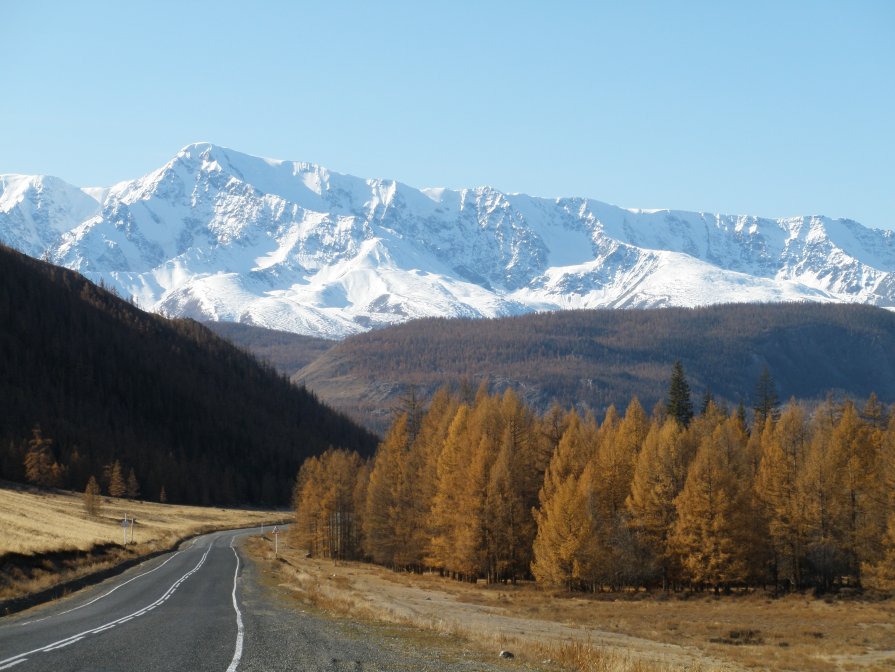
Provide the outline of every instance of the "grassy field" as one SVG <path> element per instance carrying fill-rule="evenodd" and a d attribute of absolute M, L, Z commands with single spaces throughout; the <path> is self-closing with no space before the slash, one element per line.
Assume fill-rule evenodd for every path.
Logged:
<path fill-rule="evenodd" d="M 278 561 L 266 565 L 280 584 L 291 589 L 301 599 L 338 613 L 403 623 L 465 637 L 492 651 L 507 647 L 530 662 L 556 661 L 569 670 L 625 672 L 668 670 L 734 670 L 757 669 L 822 671 L 845 670 L 876 671 L 895 669 L 895 600 L 878 597 L 821 599 L 799 594 L 776 599 L 762 593 L 734 597 L 646 595 L 571 595 L 540 590 L 531 585 L 495 586 L 461 584 L 433 575 L 400 574 L 360 563 L 336 563 L 307 558 L 303 552 L 284 548 Z M 249 547 L 263 563 L 272 555 L 269 543 L 255 539 Z"/>
<path fill-rule="evenodd" d="M 42 490 L 0 481 L 0 600 L 25 595 L 92 572 L 107 568 L 127 559 L 169 548 L 184 538 L 211 530 L 250 526 L 290 517 L 282 511 L 229 509 L 171 505 L 102 497 L 98 515 L 90 516 L 85 511 L 82 494 L 55 490 Z M 122 520 L 126 514 L 137 522 L 129 532 L 127 549 L 122 548 L 123 536 Z"/>

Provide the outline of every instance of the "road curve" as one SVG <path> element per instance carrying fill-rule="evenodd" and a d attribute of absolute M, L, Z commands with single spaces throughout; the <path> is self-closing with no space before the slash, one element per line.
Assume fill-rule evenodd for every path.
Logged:
<path fill-rule="evenodd" d="M 154 558 L 109 581 L 64 600 L 0 620 L 0 670 L 117 670 L 125 671 L 170 669 L 235 671 L 241 658 L 244 630 L 237 596 L 240 561 L 233 544 L 237 537 L 258 532 L 258 528 L 209 534 L 197 538 L 180 550 Z"/>
<path fill-rule="evenodd" d="M 258 566 L 239 557 L 240 538 L 261 532 L 259 528 L 212 533 L 199 537 L 179 550 L 146 561 L 119 576 L 55 602 L 0 619 L 0 670 L 55 672 L 98 670 L 113 672 L 174 671 L 201 672 L 499 672 L 505 665 L 483 662 L 480 655 L 456 641 L 410 629 L 333 618 L 295 601 L 290 591 L 263 580 Z M 521 672 L 530 668 L 515 661 L 514 669 Z"/>

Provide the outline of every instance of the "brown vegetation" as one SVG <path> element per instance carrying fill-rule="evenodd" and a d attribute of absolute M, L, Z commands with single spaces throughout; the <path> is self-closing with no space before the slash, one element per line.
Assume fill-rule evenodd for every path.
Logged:
<path fill-rule="evenodd" d="M 870 306 L 805 304 L 752 304 L 643 310 L 612 310 L 564 311 L 495 319 L 423 319 L 347 338 L 331 347 L 294 377 L 327 402 L 361 420 L 383 434 L 391 422 L 390 412 L 412 386 L 428 398 L 442 385 L 489 378 L 494 392 L 511 386 L 536 412 L 544 412 L 554 401 L 602 416 L 612 403 L 621 409 L 636 395 L 647 410 L 664 397 L 669 367 L 680 358 L 689 375 L 696 400 L 710 389 L 717 401 L 752 404 L 755 382 L 765 365 L 773 372 L 781 397 L 822 401 L 829 391 L 863 400 L 871 389 L 886 401 L 895 401 L 895 313 Z"/>
<path fill-rule="evenodd" d="M 781 413 L 773 403 L 751 430 L 743 424 L 744 409 L 726 412 L 709 400 L 698 416 L 675 402 L 675 394 L 690 395 L 686 388 L 672 384 L 668 401 L 648 416 L 635 397 L 622 417 L 611 406 L 603 421 L 554 407 L 546 416 L 537 416 L 511 391 L 492 396 L 484 386 L 473 396 L 440 391 L 425 412 L 413 397 L 391 428 L 370 465 L 344 451 L 331 451 L 306 463 L 299 475 L 295 496 L 297 515 L 293 542 L 319 557 L 368 559 L 395 568 L 438 571 L 463 581 L 513 582 L 533 576 L 542 585 L 592 592 L 650 589 L 732 592 L 747 588 L 769 588 L 777 592 L 810 589 L 820 592 L 891 586 L 895 508 L 895 420 L 873 396 L 863 408 L 829 401 L 810 414 L 793 399 Z"/>
<path fill-rule="evenodd" d="M 140 491 L 154 500 L 164 488 L 169 501 L 196 504 L 287 503 L 300 462 L 332 445 L 350 448 L 368 456 L 375 447 L 375 437 L 319 403 L 312 394 L 289 383 L 285 378 L 192 320 L 171 320 L 144 312 L 74 272 L 46 264 L 0 246 L 0 439 L 0 479 L 83 491 L 90 477 L 95 476 L 106 493 L 111 485 L 116 495 Z M 118 473 L 104 478 L 104 467 L 119 462 Z"/>
<path fill-rule="evenodd" d="M 169 548 L 184 538 L 207 531 L 247 526 L 282 519 L 284 513 L 270 510 L 245 510 L 166 505 L 94 495 L 95 511 L 91 513 L 85 510 L 86 494 L 32 488 L 0 482 L 0 600 L 24 595 L 117 564 L 126 559 Z M 122 520 L 126 514 L 137 522 L 129 532 L 127 550 L 123 548 Z"/>
<path fill-rule="evenodd" d="M 628 593 L 604 594 L 560 593 L 539 589 L 531 583 L 486 585 L 451 581 L 432 573 L 392 572 L 373 565 L 305 557 L 304 551 L 281 547 L 279 561 L 274 561 L 270 541 L 255 540 L 249 547 L 282 586 L 294 591 L 298 597 L 339 615 L 403 623 L 478 642 L 490 654 L 504 647 L 536 665 L 549 658 L 569 670 L 616 672 L 656 672 L 660 670 L 726 670 L 763 669 L 832 672 L 836 670 L 885 670 L 895 666 L 894 600 L 857 599 L 853 597 L 813 598 L 795 594 L 773 599 L 757 591 L 723 598 L 705 594 Z"/>

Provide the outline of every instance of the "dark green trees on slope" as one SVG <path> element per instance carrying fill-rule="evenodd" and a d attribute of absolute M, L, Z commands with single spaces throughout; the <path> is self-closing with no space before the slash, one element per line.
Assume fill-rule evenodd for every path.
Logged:
<path fill-rule="evenodd" d="M 0 245 L 0 478 L 25 481 L 24 460 L 33 429 L 38 423 L 44 437 L 54 439 L 47 457 L 61 465 L 59 485 L 83 491 L 91 475 L 100 476 L 104 465 L 119 461 L 138 476 L 140 490 L 153 498 L 164 488 L 169 501 L 193 503 L 287 503 L 298 467 L 306 457 L 324 452 L 329 446 L 349 448 L 368 456 L 375 447 L 375 437 L 318 402 L 316 398 L 191 320 L 169 320 L 143 312 L 73 272 L 31 259 Z"/>

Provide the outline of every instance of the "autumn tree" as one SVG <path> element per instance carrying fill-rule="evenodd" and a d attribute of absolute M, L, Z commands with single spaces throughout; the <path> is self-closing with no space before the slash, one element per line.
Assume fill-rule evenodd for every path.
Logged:
<path fill-rule="evenodd" d="M 879 496 L 880 516 L 885 522 L 885 531 L 880 540 L 879 556 L 875 561 L 866 563 L 862 570 L 868 575 L 871 585 L 887 589 L 895 588 L 895 412 L 889 415 L 887 428 L 881 437 L 879 448 L 879 470 L 880 492 Z"/>
<path fill-rule="evenodd" d="M 32 437 L 29 441 L 27 451 L 24 458 L 25 475 L 29 482 L 41 487 L 55 487 L 60 484 L 64 470 L 54 459 L 51 448 L 53 441 L 43 436 L 39 426 L 35 426 L 32 431 Z"/>
<path fill-rule="evenodd" d="M 139 497 L 140 493 L 140 487 L 133 468 L 129 470 L 126 486 L 126 494 L 128 498 L 135 499 Z"/>
<path fill-rule="evenodd" d="M 532 572 L 537 582 L 571 590 L 581 577 L 585 543 L 590 534 L 590 524 L 585 512 L 586 501 L 577 477 L 570 475 L 557 483 L 555 488 L 537 512 L 537 535 L 534 542 Z"/>
<path fill-rule="evenodd" d="M 669 546 L 678 554 L 684 575 L 694 584 L 710 586 L 716 590 L 743 582 L 748 576 L 749 492 L 741 480 L 744 437 L 737 436 L 737 431 L 719 424 L 711 436 L 703 439 L 689 469 L 684 487 L 675 500 L 677 517 Z"/>
<path fill-rule="evenodd" d="M 532 572 L 538 581 L 571 587 L 571 580 L 580 578 L 582 569 L 582 546 L 591 529 L 586 507 L 589 499 L 578 487 L 582 473 L 595 457 L 599 431 L 592 416 L 581 417 L 573 409 L 564 422 L 565 429 L 545 471 L 543 484 L 539 493 L 539 507 L 534 511 L 537 533 L 533 547 Z M 566 509 L 570 506 L 577 507 L 571 511 Z"/>
<path fill-rule="evenodd" d="M 675 499 L 684 486 L 690 461 L 692 457 L 684 440 L 682 425 L 671 414 L 661 426 L 653 423 L 637 458 L 634 470 L 630 493 L 626 501 L 626 506 L 630 515 L 630 524 L 641 543 L 651 554 L 654 569 L 664 588 L 668 588 L 677 576 L 676 556 L 669 544 L 669 537 L 674 527 L 677 515 Z"/>
<path fill-rule="evenodd" d="M 491 465 L 488 481 L 485 511 L 489 580 L 515 582 L 517 578 L 527 574 L 532 560 L 532 546 L 536 531 L 532 508 L 537 502 L 537 494 L 547 464 L 541 463 L 543 452 L 540 442 L 541 436 L 531 413 L 512 390 L 507 389 L 500 400 L 499 413 L 503 429 L 498 454 Z"/>
<path fill-rule="evenodd" d="M 359 472 L 362 467 L 362 460 L 356 452 L 330 448 L 319 457 L 308 458 L 302 466 L 297 477 L 294 498 L 296 513 L 296 521 L 292 534 L 293 542 L 306 549 L 314 556 L 338 559 L 352 559 L 359 556 L 360 542 L 356 493 Z"/>
<path fill-rule="evenodd" d="M 841 451 L 832 449 L 831 444 L 836 422 L 831 400 L 829 399 L 814 413 L 809 426 L 810 439 L 805 460 L 798 476 L 798 484 L 806 525 L 806 558 L 813 568 L 816 582 L 825 590 L 832 588 L 835 577 L 845 571 L 842 554 L 844 513 L 842 496 L 844 471 L 843 455 Z"/>
<path fill-rule="evenodd" d="M 631 561 L 636 552 L 630 532 L 629 517 L 626 500 L 630 492 L 636 460 L 649 429 L 649 419 L 636 396 L 628 405 L 623 419 L 619 420 L 611 406 L 599 430 L 596 452 L 581 479 L 581 487 L 587 499 L 587 513 L 592 527 L 588 545 L 590 558 L 585 573 L 591 581 L 617 586 L 623 585 L 631 579 Z"/>
<path fill-rule="evenodd" d="M 843 544 L 849 563 L 849 572 L 860 586 L 862 564 L 874 558 L 877 544 L 884 531 L 883 522 L 874 515 L 874 499 L 879 478 L 879 467 L 871 438 L 852 401 L 846 401 L 841 416 L 832 433 L 829 450 L 834 454 L 834 459 L 841 467 L 843 493 L 840 498 L 844 507 Z"/>
<path fill-rule="evenodd" d="M 101 505 L 101 493 L 100 488 L 94 476 L 91 475 L 86 486 L 84 493 L 84 507 L 88 515 L 93 516 L 99 516 Z"/>
<path fill-rule="evenodd" d="M 409 531 L 406 510 L 410 503 L 407 497 L 406 468 L 406 454 L 410 449 L 409 416 L 403 413 L 396 420 L 380 445 L 373 462 L 367 489 L 367 498 L 364 519 L 364 547 L 368 555 L 377 563 L 392 566 L 403 564 L 408 559 L 405 544 Z"/>
<path fill-rule="evenodd" d="M 800 588 L 804 582 L 802 574 L 808 531 L 804 497 L 797 484 L 804 467 L 808 442 L 808 437 L 804 410 L 792 399 L 776 423 L 771 419 L 766 423 L 761 442 L 762 455 L 756 482 L 756 491 L 768 524 L 769 535 L 774 551 L 774 571 L 776 579 L 787 581 L 792 588 Z"/>
<path fill-rule="evenodd" d="M 123 497 L 126 493 L 126 483 L 123 476 L 121 464 L 118 460 L 115 460 L 109 471 L 108 490 L 110 496 L 115 497 Z"/>

